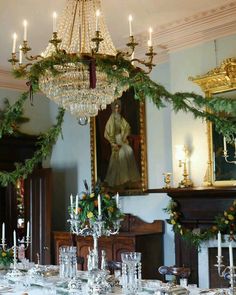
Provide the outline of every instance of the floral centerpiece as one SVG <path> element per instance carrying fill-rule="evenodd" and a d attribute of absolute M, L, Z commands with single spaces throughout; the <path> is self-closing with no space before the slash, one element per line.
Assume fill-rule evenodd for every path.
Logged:
<path fill-rule="evenodd" d="M 6 267 L 10 266 L 10 265 L 13 261 L 13 250 L 11 249 L 6 250 L 0 249 L 0 267 Z"/>
<path fill-rule="evenodd" d="M 69 207 L 69 212 L 71 215 L 73 209 L 73 215 L 77 215 L 77 219 L 81 221 L 81 227 L 84 227 L 91 222 L 98 220 L 99 214 L 99 197 L 100 201 L 101 214 L 105 230 L 113 227 L 114 223 L 121 221 L 124 217 L 124 215 L 121 211 L 119 207 L 118 195 L 112 197 L 106 192 L 102 190 L 100 184 L 96 184 L 93 190 L 91 192 L 86 181 L 84 181 L 85 190 L 79 195 L 78 200 L 76 205 L 72 200 L 73 205 Z"/>

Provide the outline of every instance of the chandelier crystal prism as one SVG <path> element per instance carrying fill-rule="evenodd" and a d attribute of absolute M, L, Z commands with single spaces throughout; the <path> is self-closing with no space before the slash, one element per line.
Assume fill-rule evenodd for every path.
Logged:
<path fill-rule="evenodd" d="M 53 64 L 48 66 L 47 70 L 42 72 L 39 76 L 38 81 L 38 87 L 47 97 L 77 117 L 82 124 L 87 122 L 90 117 L 97 115 L 99 110 L 105 109 L 107 105 L 113 102 L 116 98 L 121 96 L 123 91 L 127 90 L 128 86 L 124 85 L 117 87 L 118 81 L 109 79 L 108 74 L 100 68 L 96 66 L 96 58 L 101 57 L 117 58 L 119 54 L 133 63 L 139 62 L 151 71 L 154 65 L 152 61 L 155 54 L 151 42 L 151 34 L 149 41 L 149 51 L 146 53 L 147 61 L 141 61 L 137 59 L 132 59 L 135 47 L 139 44 L 135 42 L 131 29 L 131 21 L 129 18 L 130 26 L 130 38 L 127 44 L 129 49 L 128 52 L 118 52 L 115 47 L 109 34 L 101 9 L 101 4 L 100 0 L 67 0 L 66 6 L 57 23 L 57 17 L 54 13 L 53 20 L 53 36 L 44 52 L 36 56 L 29 56 L 30 48 L 27 41 L 27 22 L 24 22 L 24 38 L 23 43 L 19 48 L 19 55 L 16 54 L 16 36 L 13 40 L 12 58 L 9 60 L 16 69 L 17 63 L 20 70 L 25 70 L 34 64 L 44 60 L 49 62 L 53 58 Z"/>

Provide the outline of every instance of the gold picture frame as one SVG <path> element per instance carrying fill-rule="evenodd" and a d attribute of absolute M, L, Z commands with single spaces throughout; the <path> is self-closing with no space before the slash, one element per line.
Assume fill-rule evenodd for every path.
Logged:
<path fill-rule="evenodd" d="M 208 145 L 208 169 L 206 175 L 206 179 L 205 183 L 209 186 L 232 186 L 236 185 L 236 165 L 232 163 L 230 164 L 225 162 L 223 155 L 223 135 L 220 135 L 216 132 L 212 123 L 208 121 L 207 123 Z M 195 77 L 190 77 L 190 80 L 194 82 L 199 85 L 207 98 L 214 96 L 221 95 L 230 99 L 236 99 L 236 58 L 228 58 L 223 61 L 220 66 L 215 68 L 204 75 Z"/>
<path fill-rule="evenodd" d="M 107 131 L 110 126 L 112 117 L 111 114 L 114 113 L 114 108 L 112 112 L 112 107 L 116 104 L 117 100 L 113 104 L 109 105 L 105 110 L 99 111 L 99 114 L 91 120 L 90 125 L 91 158 L 91 180 L 93 186 L 99 181 L 103 189 L 111 193 L 119 192 L 122 195 L 136 195 L 145 194 L 147 189 L 147 160 L 146 137 L 145 103 L 134 99 L 134 91 L 131 89 L 123 93 L 124 94 L 118 100 L 121 105 L 121 115 L 131 128 L 130 127 L 131 132 L 128 137 L 127 144 L 124 145 L 133 156 L 138 171 L 137 174 L 137 179 L 128 180 L 124 183 L 120 184 L 117 179 L 123 179 L 120 181 L 124 181 L 123 175 L 127 174 L 124 170 L 121 174 L 122 178 L 114 176 L 115 180 L 111 178 L 111 174 L 116 174 L 116 164 L 111 160 L 117 159 L 122 152 L 119 145 L 118 152 L 114 151 L 114 147 L 110 140 L 105 137 L 105 129 L 107 138 Z M 122 164 L 118 166 L 126 170 Z M 132 176 L 136 174 L 135 170 L 132 174 Z"/>

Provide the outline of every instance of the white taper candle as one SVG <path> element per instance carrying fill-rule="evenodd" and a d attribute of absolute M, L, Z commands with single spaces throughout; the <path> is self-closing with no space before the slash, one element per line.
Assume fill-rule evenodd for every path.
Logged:
<path fill-rule="evenodd" d="M 57 13 L 55 12 L 53 12 L 53 32 L 57 32 Z"/>
<path fill-rule="evenodd" d="M 28 220 L 27 224 L 27 228 L 26 239 L 29 239 L 30 233 L 30 224 Z"/>
<path fill-rule="evenodd" d="M 227 149 L 226 144 L 226 139 L 227 138 L 223 137 L 223 141 L 224 151 L 228 150 Z"/>
<path fill-rule="evenodd" d="M 2 244 L 4 244 L 5 238 L 5 224 L 3 221 L 2 226 Z"/>
<path fill-rule="evenodd" d="M 132 15 L 129 15 L 128 19 L 129 21 L 129 35 L 132 36 L 132 22 L 133 20 Z"/>
<path fill-rule="evenodd" d="M 24 20 L 23 23 L 24 30 L 23 39 L 25 41 L 27 41 L 27 24 L 28 26 L 27 20 Z"/>
<path fill-rule="evenodd" d="M 99 31 L 99 20 L 100 14 L 100 10 L 97 10 L 96 13 L 96 31 Z"/>
<path fill-rule="evenodd" d="M 13 35 L 13 40 L 12 53 L 15 53 L 16 51 L 16 43 L 17 35 L 15 32 Z"/>
<path fill-rule="evenodd" d="M 229 266 L 232 267 L 233 267 L 233 255 L 232 242 L 230 242 L 229 245 Z"/>
<path fill-rule="evenodd" d="M 152 46 L 152 33 L 153 31 L 151 27 L 149 29 L 149 42 L 150 40 L 149 46 Z"/>
<path fill-rule="evenodd" d="M 117 191 L 116 198 L 116 205 L 118 209 L 119 207 L 119 193 Z"/>
<path fill-rule="evenodd" d="M 73 196 L 71 193 L 70 197 L 70 201 L 71 213 L 73 213 Z"/>
<path fill-rule="evenodd" d="M 218 242 L 218 257 L 221 257 L 222 256 L 221 241 L 221 233 L 219 230 L 217 238 Z"/>
<path fill-rule="evenodd" d="M 14 229 L 13 234 L 13 245 L 15 249 L 16 247 L 16 232 Z"/>
<path fill-rule="evenodd" d="M 101 216 L 101 197 L 99 193 L 98 198 L 98 216 Z"/>
<path fill-rule="evenodd" d="M 76 196 L 76 201 L 75 205 L 76 215 L 78 214 L 78 193 Z"/>

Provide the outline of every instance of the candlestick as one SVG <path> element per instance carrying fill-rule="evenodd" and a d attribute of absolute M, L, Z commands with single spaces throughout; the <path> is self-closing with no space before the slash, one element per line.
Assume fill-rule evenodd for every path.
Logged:
<path fill-rule="evenodd" d="M 101 197 L 99 193 L 98 198 L 98 216 L 101 216 Z"/>
<path fill-rule="evenodd" d="M 27 24 L 28 26 L 27 20 L 24 20 L 23 23 L 24 30 L 23 39 L 25 41 L 27 41 Z"/>
<path fill-rule="evenodd" d="M 99 20 L 100 14 L 100 10 L 97 10 L 96 13 L 96 31 L 99 31 Z"/>
<path fill-rule="evenodd" d="M 232 242 L 230 242 L 229 245 L 229 264 L 230 268 L 233 268 L 233 255 Z"/>
<path fill-rule="evenodd" d="M 226 139 L 227 138 L 223 137 L 223 141 L 224 151 L 227 151 L 226 143 Z"/>
<path fill-rule="evenodd" d="M 221 233 L 219 230 L 218 235 L 218 257 L 221 257 L 222 256 L 221 241 Z"/>
<path fill-rule="evenodd" d="M 17 35 L 15 32 L 13 35 L 13 40 L 12 53 L 15 53 L 16 51 L 16 43 Z"/>
<path fill-rule="evenodd" d="M 76 216 L 78 213 L 78 193 L 76 196 L 76 204 L 75 209 L 76 211 L 75 210 L 76 214 L 75 212 Z"/>
<path fill-rule="evenodd" d="M 53 33 L 57 32 L 57 13 L 55 12 L 53 12 Z"/>
<path fill-rule="evenodd" d="M 149 42 L 149 47 L 152 46 L 152 33 L 153 31 L 151 27 L 149 29 L 149 38 L 150 44 Z"/>
<path fill-rule="evenodd" d="M 22 49 L 21 51 L 22 47 L 20 44 L 19 49 L 19 64 L 22 64 Z"/>
<path fill-rule="evenodd" d="M 5 224 L 3 221 L 2 226 L 2 243 L 4 246 L 5 242 Z"/>

